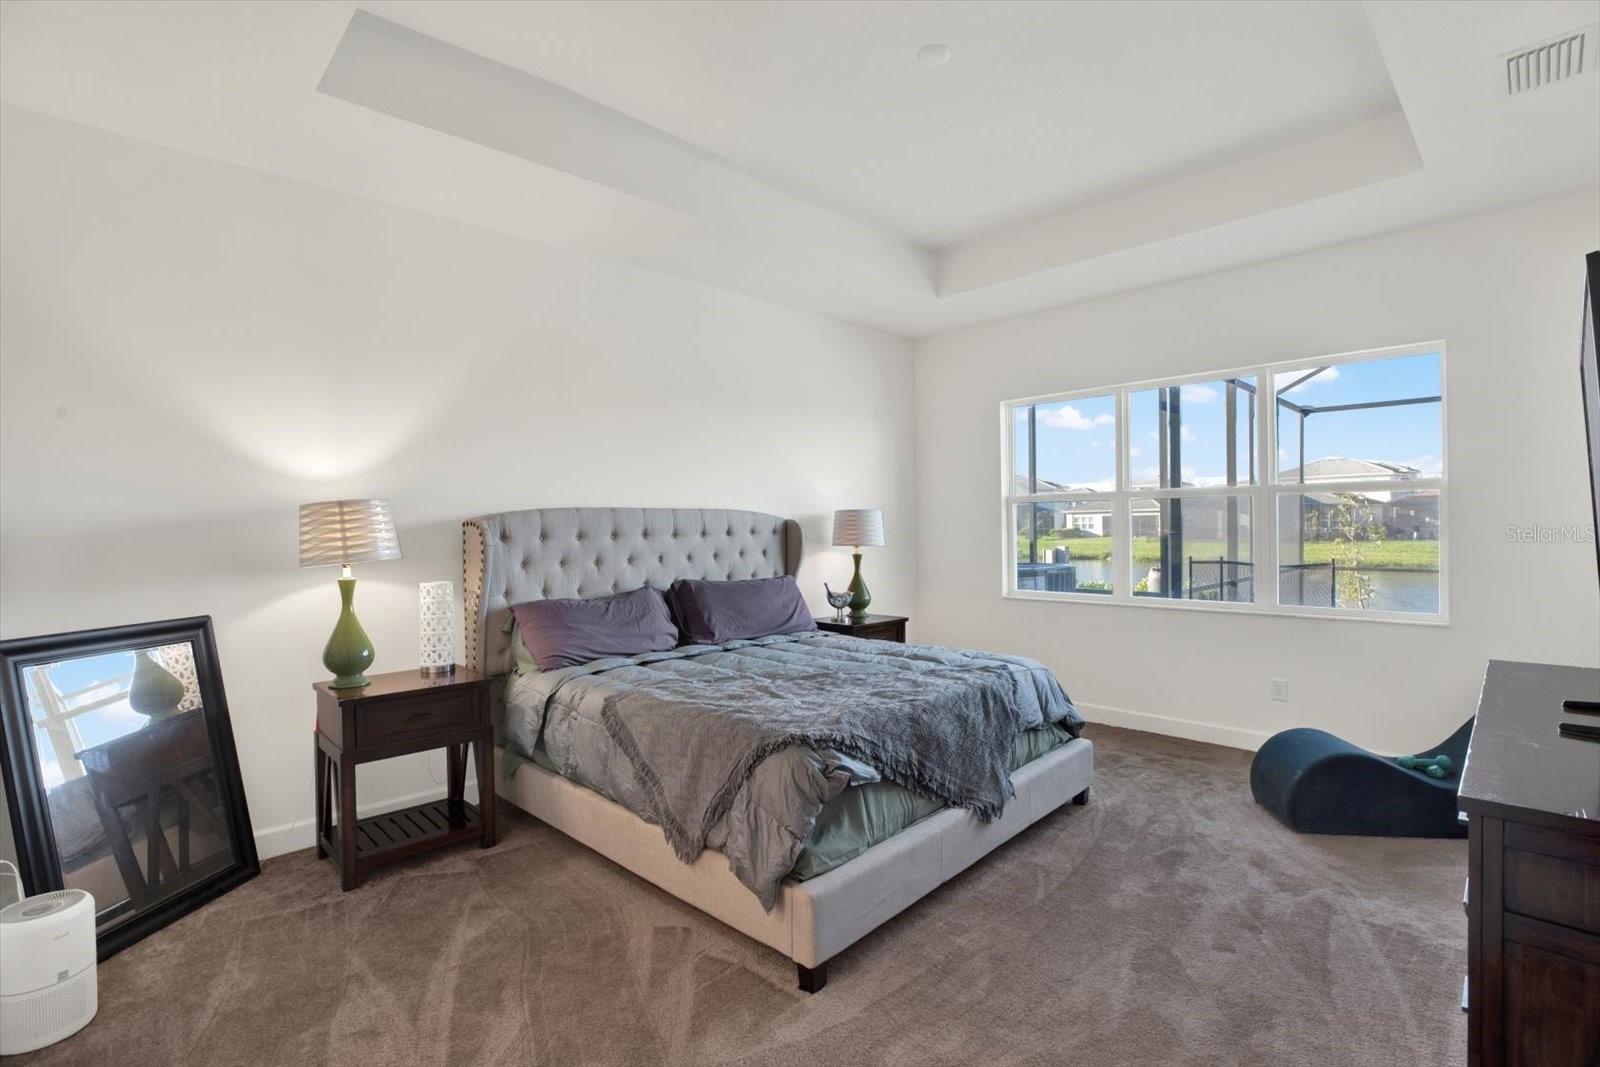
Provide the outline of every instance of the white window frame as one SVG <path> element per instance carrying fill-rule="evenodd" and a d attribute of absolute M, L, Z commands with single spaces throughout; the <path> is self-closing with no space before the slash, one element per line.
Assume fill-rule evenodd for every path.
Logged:
<path fill-rule="evenodd" d="M 1002 596 L 1009 599 L 1105 604 L 1163 610 L 1216 612 L 1436 626 L 1449 626 L 1449 477 L 1447 353 L 1445 341 L 1439 340 L 1178 376 L 1006 400 L 999 405 L 1001 428 Z M 1440 475 L 1403 481 L 1370 480 L 1315 483 L 1319 491 L 1333 493 L 1394 490 L 1398 484 L 1408 490 L 1436 490 L 1439 494 L 1439 611 L 1433 614 L 1279 603 L 1278 504 L 1280 497 L 1306 491 L 1299 482 L 1279 482 L 1275 383 L 1277 375 L 1303 369 L 1426 354 L 1438 355 L 1440 371 Z M 1130 396 L 1145 389 L 1230 379 L 1255 379 L 1257 485 L 1168 488 L 1132 487 L 1128 451 Z M 1132 547 L 1132 499 L 1192 498 L 1210 495 L 1247 497 L 1250 501 L 1251 559 L 1255 564 L 1254 603 L 1242 603 L 1133 595 L 1130 562 Z M 1103 494 L 1016 493 L 1014 411 L 1020 407 L 1113 396 L 1116 415 L 1116 486 Z M 1111 505 L 1112 545 L 1111 552 L 1112 592 L 1057 592 L 1017 589 L 1017 505 L 1069 501 L 1107 498 Z"/>

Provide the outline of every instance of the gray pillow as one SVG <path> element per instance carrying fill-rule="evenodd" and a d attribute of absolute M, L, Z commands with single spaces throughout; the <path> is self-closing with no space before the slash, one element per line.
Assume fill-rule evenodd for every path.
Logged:
<path fill-rule="evenodd" d="M 673 649 L 679 642 L 663 593 L 649 586 L 628 592 L 597 598 L 540 600 L 517 605 L 512 608 L 524 646 L 542 671 L 574 666 L 596 659 Z"/>
<path fill-rule="evenodd" d="M 732 640 L 816 630 L 816 625 L 791 575 L 773 578 L 727 581 L 681 579 L 673 583 L 670 592 L 672 607 L 685 643 L 714 644 Z"/>

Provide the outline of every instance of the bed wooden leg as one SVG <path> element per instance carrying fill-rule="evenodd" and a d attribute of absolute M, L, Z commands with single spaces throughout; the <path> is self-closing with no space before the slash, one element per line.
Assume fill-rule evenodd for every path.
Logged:
<path fill-rule="evenodd" d="M 1090 789 L 1086 787 L 1083 791 L 1073 797 L 1071 800 L 1072 805 L 1082 806 L 1087 804 L 1089 800 Z"/>
<path fill-rule="evenodd" d="M 809 968 L 803 965 L 797 964 L 798 980 L 798 987 L 801 991 L 811 994 L 818 992 L 825 986 L 827 979 L 827 963 L 823 962 L 814 968 Z"/>

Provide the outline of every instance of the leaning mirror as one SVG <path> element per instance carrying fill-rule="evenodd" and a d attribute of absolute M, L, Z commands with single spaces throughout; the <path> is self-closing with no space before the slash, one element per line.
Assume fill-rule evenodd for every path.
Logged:
<path fill-rule="evenodd" d="M 29 895 L 65 888 L 87 890 L 96 903 L 98 952 L 102 959 L 259 872 L 209 616 L 0 642 L 0 716 L 6 800 L 25 886 Z"/>

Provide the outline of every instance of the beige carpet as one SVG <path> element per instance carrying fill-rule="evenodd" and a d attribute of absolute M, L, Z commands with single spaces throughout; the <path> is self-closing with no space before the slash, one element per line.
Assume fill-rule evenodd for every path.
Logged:
<path fill-rule="evenodd" d="M 505 806 L 502 843 L 488 852 L 467 846 L 389 868 L 352 894 L 338 893 L 332 869 L 306 851 L 265 863 L 261 877 L 115 957 L 100 969 L 100 1014 L 82 1034 L 14 1064 L 452 1064 L 492 1063 L 1299 1064 L 1452 1064 L 1464 1060 L 1465 1022 L 1458 1005 L 1467 934 L 1460 902 L 1466 842 L 1298 837 L 1251 803 L 1244 752 L 1133 732 L 1093 727 L 1098 773 L 1090 807 L 1062 809 L 832 962 L 828 987 L 813 997 L 796 991 L 793 965 Z"/>

